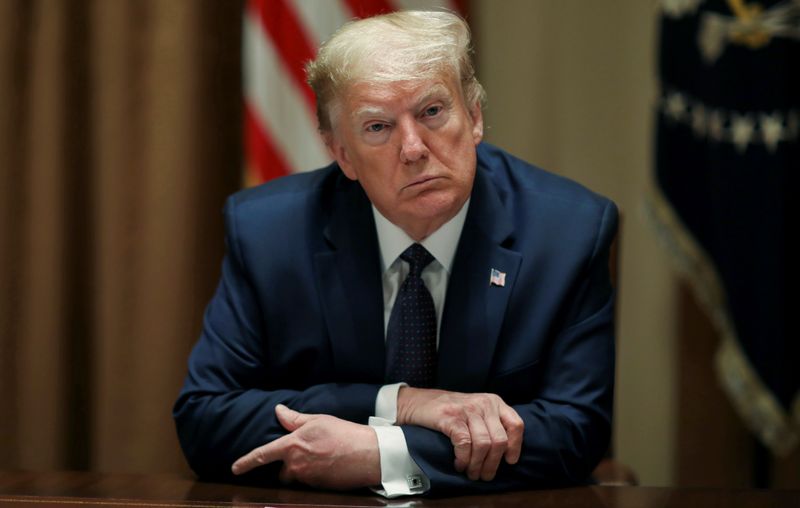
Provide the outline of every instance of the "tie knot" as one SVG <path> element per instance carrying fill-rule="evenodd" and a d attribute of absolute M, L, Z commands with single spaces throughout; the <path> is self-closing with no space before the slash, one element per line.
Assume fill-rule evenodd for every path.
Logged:
<path fill-rule="evenodd" d="M 417 277 L 419 277 L 424 268 L 434 260 L 434 257 L 421 245 L 415 242 L 400 255 L 401 259 L 409 263 L 410 267 L 410 275 Z"/>

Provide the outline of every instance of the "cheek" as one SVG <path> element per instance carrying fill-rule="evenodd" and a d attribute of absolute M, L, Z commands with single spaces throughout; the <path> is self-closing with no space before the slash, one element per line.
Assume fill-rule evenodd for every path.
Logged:
<path fill-rule="evenodd" d="M 440 146 L 442 149 L 442 153 L 446 154 L 448 163 L 451 167 L 461 169 L 466 166 L 469 166 L 471 160 L 474 164 L 475 154 L 475 148 L 476 144 L 469 130 L 460 130 L 457 132 L 451 133 L 440 140 Z"/>
<path fill-rule="evenodd" d="M 382 201 L 392 198 L 393 194 L 394 183 L 392 179 L 392 173 L 385 171 L 379 171 L 377 167 L 373 167 L 368 171 L 361 173 L 360 183 L 371 199 L 379 199 Z"/>
<path fill-rule="evenodd" d="M 470 121 L 466 118 L 460 117 L 458 122 L 453 122 L 451 129 L 447 129 L 446 137 L 455 150 L 464 150 L 467 146 L 474 148 L 478 141 L 476 135 L 479 129 Z"/>

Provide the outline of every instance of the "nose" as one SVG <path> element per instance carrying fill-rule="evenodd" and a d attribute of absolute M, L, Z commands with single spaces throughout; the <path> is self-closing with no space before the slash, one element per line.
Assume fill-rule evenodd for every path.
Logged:
<path fill-rule="evenodd" d="M 409 164 L 414 163 L 428 156 L 428 149 L 421 136 L 420 129 L 425 129 L 411 119 L 403 119 L 399 124 L 401 137 L 400 156 L 400 160 L 405 164 Z"/>

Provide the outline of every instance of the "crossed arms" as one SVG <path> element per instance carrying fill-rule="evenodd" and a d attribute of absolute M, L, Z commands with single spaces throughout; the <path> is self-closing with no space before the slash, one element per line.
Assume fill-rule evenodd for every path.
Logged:
<path fill-rule="evenodd" d="M 270 464 L 281 468 L 259 475 L 276 477 L 283 482 L 295 481 L 316 487 L 346 489 L 380 485 L 380 460 L 375 432 L 365 423 L 374 412 L 375 401 L 380 385 L 332 383 L 316 385 L 304 390 L 267 390 L 251 388 L 263 374 L 257 342 L 227 341 L 225 337 L 245 330 L 234 316 L 243 310 L 241 301 L 234 302 L 227 294 L 237 282 L 224 275 L 218 293 L 207 312 L 203 337 L 193 352 L 187 386 L 175 406 L 175 415 L 183 448 L 193 468 L 201 477 L 231 480 L 230 474 L 241 475 Z M 452 457 L 449 469 L 471 480 L 493 480 L 501 460 L 514 465 L 520 457 L 524 424 L 518 413 L 494 394 L 464 394 L 439 390 L 404 387 L 399 390 L 396 425 L 425 428 L 450 440 Z M 218 319 L 217 312 L 223 313 L 226 319 Z M 226 271 L 233 269 L 226 260 Z"/>
<path fill-rule="evenodd" d="M 219 288 L 206 313 L 203 334 L 191 355 L 189 373 L 174 411 L 180 442 L 195 473 L 208 480 L 257 482 L 295 481 L 326 488 L 346 489 L 380 484 L 380 464 L 374 431 L 365 425 L 374 412 L 379 383 L 325 382 L 303 383 L 305 375 L 313 379 L 315 372 L 276 373 L 286 352 L 263 339 L 263 308 L 236 246 L 235 229 L 229 226 L 228 251 Z M 570 308 L 564 310 L 564 324 L 547 344 L 547 359 L 537 366 L 536 385 L 525 400 L 503 400 L 500 396 L 402 388 L 398 397 L 398 420 L 413 460 L 431 480 L 431 493 L 491 491 L 582 483 L 606 449 L 610 430 L 611 385 L 613 378 L 613 293 L 608 285 L 607 254 L 617 218 L 610 204 L 584 271 L 571 291 Z M 315 362 L 326 351 L 320 347 L 318 351 L 295 350 Z M 282 385 L 273 381 L 285 377 Z"/>
<path fill-rule="evenodd" d="M 269 463 L 279 461 L 283 463 L 278 477 L 284 482 L 296 481 L 312 486 L 343 490 L 378 485 L 381 479 L 377 440 L 369 427 L 326 415 L 305 415 L 279 404 L 276 408 L 277 419 L 289 434 L 251 451 L 236 461 L 232 467 L 233 474 L 242 474 Z M 464 394 L 437 390 L 403 387 L 398 396 L 398 425 L 417 425 L 440 432 L 451 439 L 455 456 L 454 467 L 457 472 L 464 472 L 472 480 L 492 481 L 502 458 L 509 464 L 515 464 L 519 460 L 524 424 L 519 415 L 494 394 Z"/>

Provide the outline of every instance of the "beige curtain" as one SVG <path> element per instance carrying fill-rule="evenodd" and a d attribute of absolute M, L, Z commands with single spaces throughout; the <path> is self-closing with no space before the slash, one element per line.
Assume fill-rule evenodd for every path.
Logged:
<path fill-rule="evenodd" d="M 100 471 L 186 471 L 171 421 L 171 405 L 182 382 L 188 352 L 199 331 L 203 308 L 214 288 L 224 247 L 220 211 L 225 196 L 237 188 L 240 180 L 240 1 L 159 0 L 0 0 L 0 469 L 88 469 Z"/>

